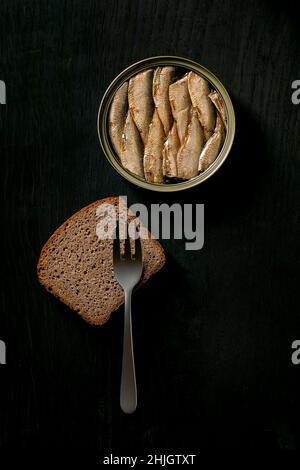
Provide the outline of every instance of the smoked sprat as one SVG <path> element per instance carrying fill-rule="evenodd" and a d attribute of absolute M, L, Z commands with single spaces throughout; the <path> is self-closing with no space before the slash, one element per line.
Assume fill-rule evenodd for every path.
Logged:
<path fill-rule="evenodd" d="M 172 66 L 164 66 L 145 70 L 132 77 L 129 81 L 122 84 L 115 94 L 109 112 L 109 133 L 111 142 L 124 168 L 139 177 L 149 182 L 162 184 L 188 180 L 207 170 L 216 159 L 221 151 L 225 140 L 227 129 L 227 121 L 225 108 L 223 100 L 217 91 L 213 89 L 209 81 L 193 71 L 187 72 Z"/>

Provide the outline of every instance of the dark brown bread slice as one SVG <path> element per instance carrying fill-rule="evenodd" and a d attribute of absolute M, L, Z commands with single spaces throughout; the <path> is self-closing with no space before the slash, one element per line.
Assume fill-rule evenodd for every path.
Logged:
<path fill-rule="evenodd" d="M 112 312 L 124 303 L 124 294 L 122 289 L 114 276 L 112 258 L 113 241 L 109 239 L 99 240 L 96 234 L 96 226 L 97 222 L 96 211 L 97 207 L 103 204 L 111 204 L 118 208 L 119 197 L 110 197 L 95 202 L 76 213 L 57 229 L 46 243 L 41 252 L 37 267 L 37 273 L 39 281 L 46 289 L 76 312 L 90 324 L 101 325 L 108 320 Z M 141 283 L 142 285 L 165 264 L 165 258 L 163 248 L 157 240 L 149 238 L 142 240 L 144 267 Z"/>

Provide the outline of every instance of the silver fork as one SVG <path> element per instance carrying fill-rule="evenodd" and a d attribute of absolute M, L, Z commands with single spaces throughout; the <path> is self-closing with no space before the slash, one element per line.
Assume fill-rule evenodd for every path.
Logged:
<path fill-rule="evenodd" d="M 120 395 L 120 404 L 121 408 L 125 413 L 129 414 L 134 412 L 137 406 L 137 394 L 135 370 L 132 335 L 131 308 L 131 299 L 133 290 L 140 280 L 143 268 L 141 241 L 139 235 L 135 242 L 135 252 L 133 257 L 131 253 L 130 242 L 127 223 L 126 225 L 125 246 L 124 255 L 121 254 L 120 246 L 119 225 L 117 223 L 113 249 L 113 265 L 115 275 L 125 294 L 124 326 L 123 347 L 122 372 Z"/>

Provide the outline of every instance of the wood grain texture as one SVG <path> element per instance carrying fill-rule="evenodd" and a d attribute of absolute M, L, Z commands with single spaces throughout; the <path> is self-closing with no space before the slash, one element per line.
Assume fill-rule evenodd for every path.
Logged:
<path fill-rule="evenodd" d="M 126 451 L 126 455 L 167 450 L 175 453 L 220 448 L 276 449 L 300 447 L 299 416 L 299 371 L 290 361 L 290 343 L 300 337 L 299 300 L 299 256 L 300 162 L 299 144 L 300 108 L 291 104 L 291 82 L 299 77 L 299 31 L 292 1 L 279 6 L 267 1 L 126 0 L 109 2 L 85 0 L 37 1 L 0 0 L 0 79 L 6 81 L 8 105 L 0 107 L 2 258 L 0 337 L 6 341 L 8 366 L 0 367 L 0 447 L 90 449 L 97 454 Z M 205 203 L 205 247 L 199 252 L 185 252 L 183 241 L 164 242 L 169 264 L 134 299 L 133 316 L 139 403 L 138 411 L 131 417 L 124 416 L 119 409 L 119 390 L 121 363 L 122 312 L 116 313 L 104 328 L 92 328 L 41 289 L 35 277 L 35 269 L 40 249 L 51 233 L 71 214 L 96 199 L 115 194 L 126 194 L 130 202 Z M 221 170 L 204 184 L 183 194 L 163 195 L 147 192 L 129 184 L 113 171 L 100 150 L 96 129 L 96 118 L 100 99 L 112 79 L 124 68 L 139 59 L 159 54 L 172 54 L 192 58 L 213 71 L 226 86 L 233 99 L 237 120 L 237 132 L 233 150 Z"/>

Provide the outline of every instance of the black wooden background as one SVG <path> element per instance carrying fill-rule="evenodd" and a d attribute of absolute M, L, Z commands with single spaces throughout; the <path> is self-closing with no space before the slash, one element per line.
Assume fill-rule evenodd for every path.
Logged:
<path fill-rule="evenodd" d="M 299 281 L 299 244 L 300 174 L 299 145 L 300 107 L 291 103 L 291 82 L 300 78 L 299 25 L 293 2 L 284 1 L 280 7 L 268 1 L 86 0 L 0 0 L 0 79 L 7 83 L 7 105 L 0 105 L 1 191 L 1 265 L 2 271 L 1 292 L 0 336 L 7 344 L 7 366 L 0 366 L 0 448 L 89 449 L 97 455 L 113 452 L 128 455 L 168 451 L 175 453 L 225 448 L 276 449 L 300 447 L 299 416 L 300 408 L 299 387 L 300 367 L 291 363 L 291 342 L 300 338 Z M 139 402 L 137 413 L 129 417 L 122 414 L 119 405 L 122 329 L 122 311 L 117 311 L 106 325 L 98 329 L 85 324 L 78 316 L 47 294 L 38 284 L 34 270 L 41 247 L 55 229 L 74 212 L 98 198 L 118 194 L 128 195 L 129 202 L 205 203 L 205 246 L 200 252 L 186 252 L 182 240 L 164 242 L 168 265 L 135 296 L 133 316 Z M 217 174 L 194 190 L 171 195 L 155 194 L 132 186 L 115 173 L 100 150 L 96 129 L 96 118 L 100 99 L 112 79 L 125 67 L 142 58 L 166 54 L 192 58 L 213 71 L 226 86 L 233 100 L 237 119 L 237 133 L 232 153 Z"/>

